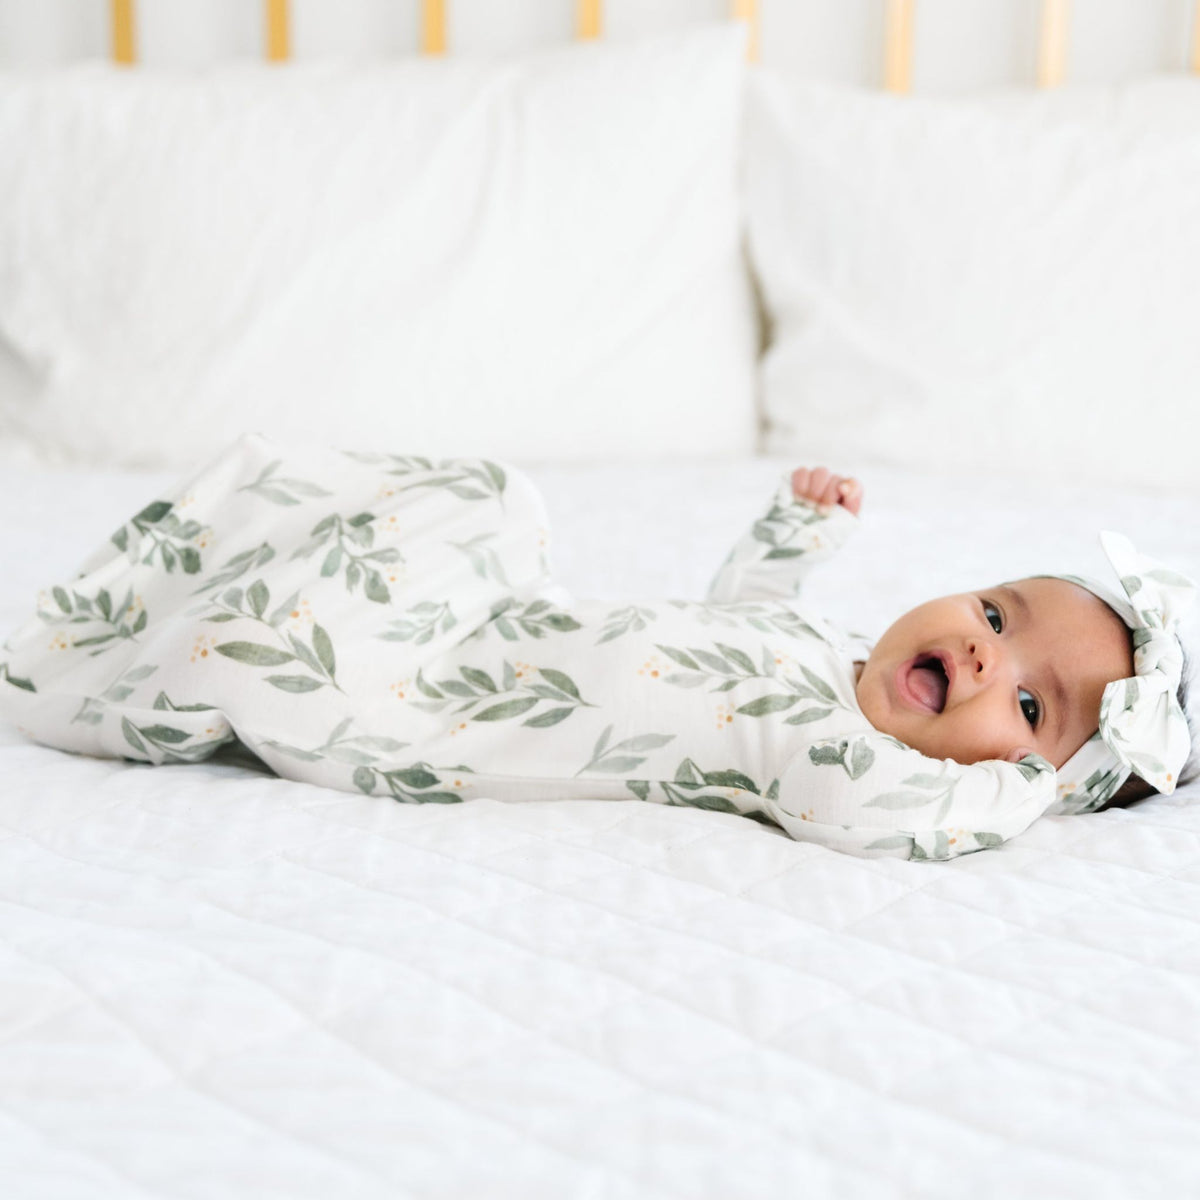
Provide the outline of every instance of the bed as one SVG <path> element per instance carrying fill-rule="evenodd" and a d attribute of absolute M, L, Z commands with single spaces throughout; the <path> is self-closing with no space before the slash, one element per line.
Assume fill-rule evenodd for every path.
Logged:
<path fill-rule="evenodd" d="M 1192 1196 L 1200 1176 L 1200 784 L 1088 817 L 1046 817 L 1005 846 L 940 864 L 846 857 L 732 815 L 636 802 L 404 805 L 282 781 L 241 761 L 162 769 L 60 755 L 0 724 L 0 1177 L 11 1197 L 495 1197 L 1056 1196 Z M 1078 434 L 1079 411 L 1046 419 L 1037 450 L 1015 465 L 978 414 L 966 433 L 930 449 L 945 404 L 994 400 L 990 374 L 912 337 L 903 379 L 921 378 L 928 430 L 911 444 L 870 438 L 871 414 L 805 431 L 804 373 L 855 394 L 882 385 L 886 329 L 905 309 L 904 261 L 873 226 L 865 266 L 846 250 L 803 304 L 787 300 L 794 264 L 820 270 L 822 254 L 789 244 L 764 210 L 757 235 L 778 269 L 762 271 L 760 301 L 774 311 L 762 391 L 769 424 L 751 454 L 720 428 L 712 446 L 671 455 L 659 435 L 581 455 L 554 445 L 520 458 L 548 501 L 555 571 L 570 592 L 631 602 L 650 596 L 699 597 L 724 554 L 806 450 L 838 456 L 860 435 L 866 518 L 857 538 L 811 581 L 812 600 L 870 635 L 928 596 L 1045 569 L 1104 574 L 1097 529 L 1129 531 L 1143 549 L 1200 578 L 1200 491 L 1189 484 L 1186 448 L 1150 455 Z M 87 552 L 177 475 L 171 444 L 139 442 L 143 463 L 94 461 L 65 440 L 42 462 L 24 446 L 0 473 L 0 625 L 24 621 L 37 590 L 70 575 Z M 1030 373 L 1008 382 L 1039 413 L 1074 359 L 1047 360 L 1044 341 L 1015 324 L 988 345 L 997 354 L 1032 345 Z M 1178 427 L 1188 342 L 1136 404 L 1138 417 Z M 823 314 L 860 312 L 851 339 L 778 351 Z M 843 211 L 857 181 L 844 173 L 827 195 L 806 191 L 806 212 Z M 1197 168 L 1190 125 L 1175 158 L 1182 207 Z M 880 280 L 878 306 L 854 308 L 856 270 Z M 889 80 L 903 85 L 904 5 L 899 5 Z M 1167 248 L 1196 274 L 1196 241 L 1176 229 Z M 1117 377 L 1147 351 L 1128 340 L 1106 360 Z M 1159 94 L 1122 104 L 1128 121 L 1163 111 Z M 69 419 L 78 399 L 58 377 L 54 419 Z M 730 373 L 745 337 L 735 332 L 719 364 Z M 13 445 L 49 427 L 14 424 L 5 429 Z M 1071 343 L 1070 321 L 1057 306 L 1054 340 Z M 858 138 L 868 118 L 854 108 L 842 134 Z M 1153 318 L 1173 333 L 1179 296 Z M 1100 376 L 1086 411 L 1108 412 Z M 926 108 L 919 127 L 936 140 L 938 112 Z M 1164 261 L 1143 238 L 1141 270 Z M 895 145 L 889 112 L 873 136 Z M 910 195 L 910 232 L 928 190 Z M 1100 463 L 1106 452 L 1125 465 L 1118 479 Z M 430 442 L 455 431 L 428 423 Z"/>

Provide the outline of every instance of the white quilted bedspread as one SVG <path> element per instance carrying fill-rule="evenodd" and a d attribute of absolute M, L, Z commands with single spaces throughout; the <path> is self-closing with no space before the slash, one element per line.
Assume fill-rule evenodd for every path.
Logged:
<path fill-rule="evenodd" d="M 34 747 L 0 726 L 0 1193 L 15 1200 L 87 1197 L 525 1197 L 588 1198 L 1198 1196 L 1200 1179 L 1200 784 L 1122 812 L 1043 820 L 1007 846 L 940 865 L 843 857 L 733 816 L 623 801 L 411 807 L 294 784 L 230 766 L 155 769 L 83 760 Z M 1013 495 L 1004 483 L 867 474 L 867 520 L 858 540 L 812 589 L 849 625 L 878 633 L 891 614 L 930 596 L 1041 569 L 1102 571 L 1094 529 L 1118 527 L 1148 552 L 1200 577 L 1200 501 L 1048 487 Z M 783 464 L 759 461 L 720 466 L 534 469 L 551 505 L 562 581 L 580 595 L 697 595 L 741 527 L 756 515 Z M 147 477 L 8 473 L 0 482 L 0 622 L 22 620 L 36 588 L 60 576 L 157 486 Z"/>

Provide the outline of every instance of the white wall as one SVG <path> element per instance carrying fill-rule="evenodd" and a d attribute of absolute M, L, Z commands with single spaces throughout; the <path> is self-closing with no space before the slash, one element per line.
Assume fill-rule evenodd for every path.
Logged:
<path fill-rule="evenodd" d="M 1008 83 L 1029 84 L 1033 80 L 1039 0 L 917 0 L 915 91 L 955 92 Z M 881 76 L 883 0 L 760 0 L 764 62 L 808 76 L 874 86 Z M 1186 67 L 1194 0 L 1075 0 L 1069 77 L 1076 82 L 1109 80 Z M 262 0 L 138 0 L 141 60 L 154 65 L 196 64 L 227 57 L 252 57 L 262 53 Z M 296 57 L 404 55 L 417 49 L 418 0 L 293 0 Z M 34 67 L 108 54 L 108 0 L 0 0 L 0 67 Z M 573 35 L 575 0 L 449 0 L 451 52 L 491 54 L 566 41 Z M 607 34 L 617 39 L 726 16 L 729 0 L 606 0 Z"/>

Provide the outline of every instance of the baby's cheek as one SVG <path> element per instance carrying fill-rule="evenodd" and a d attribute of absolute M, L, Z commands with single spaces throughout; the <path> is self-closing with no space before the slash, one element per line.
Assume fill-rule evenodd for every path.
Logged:
<path fill-rule="evenodd" d="M 914 723 L 915 727 L 894 735 L 928 757 L 953 760 L 964 765 L 995 759 L 1005 759 L 1017 744 L 1009 732 L 995 722 L 964 710 L 939 716 L 922 725 Z"/>
<path fill-rule="evenodd" d="M 950 745 L 940 757 L 950 757 L 966 765 L 989 760 L 1006 760 L 1014 750 L 1027 745 L 1028 738 L 1023 741 L 1021 737 L 1022 731 L 1011 727 L 1011 723 L 981 714 L 964 712 L 955 715 L 956 724 L 947 740 Z"/>

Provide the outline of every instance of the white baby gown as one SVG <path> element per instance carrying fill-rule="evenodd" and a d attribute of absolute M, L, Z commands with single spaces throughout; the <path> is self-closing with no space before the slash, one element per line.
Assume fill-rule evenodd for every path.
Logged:
<path fill-rule="evenodd" d="M 38 742 L 80 753 L 163 763 L 195 763 L 238 741 L 281 776 L 411 803 L 575 798 L 645 800 L 751 816 L 799 838 L 857 854 L 942 859 L 999 844 L 1027 828 L 1055 799 L 1055 771 L 1041 758 L 967 765 L 927 757 L 871 727 L 855 701 L 855 665 L 870 649 L 796 602 L 804 573 L 834 550 L 858 522 L 842 508 L 827 515 L 792 496 L 789 480 L 721 566 L 705 603 L 675 600 L 623 605 L 570 598 L 548 576 L 547 522 L 540 496 L 521 472 L 492 462 L 278 447 L 256 434 L 245 437 L 171 494 L 144 507 L 68 582 L 41 593 L 37 613 L 0 651 L 0 709 Z"/>

